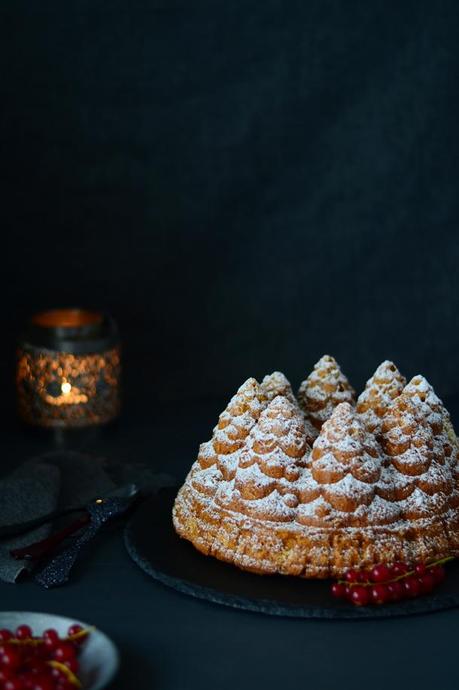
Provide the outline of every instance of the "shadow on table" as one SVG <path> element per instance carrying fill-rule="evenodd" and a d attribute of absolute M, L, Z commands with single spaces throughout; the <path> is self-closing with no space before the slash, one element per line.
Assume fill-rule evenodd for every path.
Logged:
<path fill-rule="evenodd" d="M 157 671 L 152 660 L 139 653 L 132 645 L 123 645 L 121 649 L 121 658 L 120 669 L 114 680 L 109 686 L 110 690 L 121 690 L 125 688 L 132 690 L 151 690 L 157 686 Z"/>

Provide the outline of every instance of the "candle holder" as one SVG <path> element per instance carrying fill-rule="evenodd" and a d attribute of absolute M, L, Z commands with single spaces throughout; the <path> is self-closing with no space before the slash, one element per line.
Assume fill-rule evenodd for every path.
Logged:
<path fill-rule="evenodd" d="M 31 318 L 20 338 L 17 363 L 17 389 L 19 414 L 24 421 L 34 426 L 67 429 L 105 424 L 118 417 L 120 406 L 120 346 L 117 326 L 112 318 L 101 313 L 79 309 L 56 309 L 39 313 Z"/>

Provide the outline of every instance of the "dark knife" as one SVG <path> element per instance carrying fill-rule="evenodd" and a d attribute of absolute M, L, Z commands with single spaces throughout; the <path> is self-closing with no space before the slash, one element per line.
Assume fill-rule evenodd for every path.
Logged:
<path fill-rule="evenodd" d="M 95 536 L 104 525 L 111 520 L 124 514 L 133 504 L 139 498 L 140 492 L 139 491 L 128 497 L 115 497 L 103 499 L 98 503 L 94 502 L 87 507 L 91 520 L 86 530 L 71 545 L 56 556 L 35 574 L 35 581 L 47 589 L 61 585 L 68 581 L 71 570 L 84 546 Z"/>
<path fill-rule="evenodd" d="M 46 523 L 75 512 L 81 512 L 87 510 L 88 506 L 79 506 L 70 508 L 55 510 L 46 514 L 25 522 L 8 525 L 0 526 L 0 540 L 7 539 L 23 534 L 36 528 Z M 136 484 L 128 484 L 116 489 L 107 496 L 113 497 L 129 495 L 133 490 L 137 490 Z M 101 497 L 95 497 L 92 502 L 100 501 Z"/>
<path fill-rule="evenodd" d="M 87 525 L 91 520 L 91 516 L 89 510 L 89 505 L 94 504 L 99 505 L 108 498 L 136 498 L 139 494 L 139 490 L 136 484 L 128 484 L 118 488 L 112 492 L 104 499 L 96 499 L 86 506 L 80 516 L 60 530 L 39 541 L 34 542 L 23 547 L 16 548 L 10 551 L 10 555 L 17 560 L 39 560 L 53 551 L 67 538 Z"/>
<path fill-rule="evenodd" d="M 17 560 L 33 560 L 38 561 L 55 550 L 65 539 L 79 531 L 89 523 L 91 519 L 89 513 L 85 510 L 78 518 L 62 529 L 52 534 L 43 540 L 37 541 L 26 546 L 17 548 L 10 551 L 11 557 Z"/>

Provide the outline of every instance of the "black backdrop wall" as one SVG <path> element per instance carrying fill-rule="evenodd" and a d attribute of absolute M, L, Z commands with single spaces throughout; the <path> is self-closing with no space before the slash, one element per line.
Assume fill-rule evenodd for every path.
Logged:
<path fill-rule="evenodd" d="M 459 379 L 458 276 L 458 138 L 459 14 L 457 2 L 310 2 L 242 1 L 208 5 L 185 2 L 50 1 L 35 3 L 5 0 L 0 6 L 2 202 L 4 307 L 2 372 L 10 377 L 15 334 L 25 316 L 42 307 L 83 304 L 109 310 L 119 319 L 126 344 L 127 387 L 146 387 L 158 399 L 229 394 L 248 376 L 282 368 L 296 384 L 322 353 L 334 354 L 358 387 L 383 358 L 393 358 L 407 375 L 423 371 L 443 396 L 455 394 Z"/>

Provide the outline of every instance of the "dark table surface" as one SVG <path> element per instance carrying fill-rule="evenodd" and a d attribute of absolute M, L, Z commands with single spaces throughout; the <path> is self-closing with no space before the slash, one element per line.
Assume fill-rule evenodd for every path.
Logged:
<path fill-rule="evenodd" d="M 159 584 L 146 576 L 129 558 L 124 547 L 120 529 L 103 536 L 84 560 L 69 584 L 61 589 L 46 591 L 29 582 L 14 585 L 0 584 L 0 608 L 4 610 L 46 611 L 92 622 L 113 638 L 121 653 L 121 670 L 112 687 L 116 690 L 195 690 L 251 690 L 255 688 L 291 690 L 304 686 L 320 690 L 369 687 L 373 690 L 400 688 L 456 690 L 459 686 L 459 666 L 455 657 L 459 632 L 459 611 L 453 610 L 426 615 L 377 621 L 314 621 L 277 618 L 225 608 L 184 596 Z M 167 470 L 181 479 L 194 458 L 197 444 L 209 436 L 209 428 L 223 407 L 219 400 L 190 404 L 170 404 L 148 409 L 132 406 L 118 427 L 98 435 L 71 440 L 70 447 L 127 460 L 144 460 L 159 470 Z M 5 471 L 20 460 L 50 448 L 50 440 L 23 432 L 12 422 L 3 432 L 3 467 Z"/>

